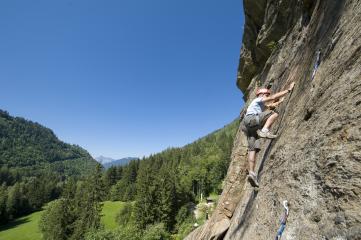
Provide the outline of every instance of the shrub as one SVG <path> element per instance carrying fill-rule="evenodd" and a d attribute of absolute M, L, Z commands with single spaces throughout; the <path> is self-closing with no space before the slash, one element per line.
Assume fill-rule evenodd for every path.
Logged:
<path fill-rule="evenodd" d="M 165 227 L 163 223 L 157 223 L 159 224 L 149 225 L 148 225 L 146 230 L 145 231 L 142 239 L 145 240 L 170 240 L 171 238 L 170 234 L 167 232 Z"/>
<path fill-rule="evenodd" d="M 118 225 L 123 225 L 123 226 L 128 224 L 132 222 L 133 222 L 133 204 L 128 202 L 125 202 L 123 206 L 120 210 L 118 214 L 116 216 L 116 222 L 120 224 Z"/>

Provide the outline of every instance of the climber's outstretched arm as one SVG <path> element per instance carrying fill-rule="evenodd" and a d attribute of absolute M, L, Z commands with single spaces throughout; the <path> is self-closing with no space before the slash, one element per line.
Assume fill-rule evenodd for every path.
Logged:
<path fill-rule="evenodd" d="M 267 97 L 263 97 L 262 100 L 264 103 L 271 102 L 272 102 L 286 95 L 287 93 L 291 92 L 295 84 L 295 82 L 292 82 L 287 90 L 282 91 Z"/>

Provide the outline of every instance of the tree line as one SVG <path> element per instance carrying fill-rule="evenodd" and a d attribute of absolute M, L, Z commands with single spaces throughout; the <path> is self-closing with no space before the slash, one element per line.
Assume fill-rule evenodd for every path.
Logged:
<path fill-rule="evenodd" d="M 14 219 L 21 216 L 41 209 L 44 204 L 59 197 L 61 190 L 61 186 L 59 185 L 60 177 L 52 173 L 39 173 L 35 176 L 24 177 L 16 170 L 9 170 L 6 165 L 0 168 L 0 225 L 5 224 Z"/>
<path fill-rule="evenodd" d="M 226 175 L 230 160 L 231 151 L 233 146 L 233 140 L 239 125 L 236 121 L 226 127 L 192 143 L 181 148 L 171 148 L 149 157 L 131 161 L 127 166 L 112 167 L 104 171 L 97 170 L 96 174 L 91 177 L 78 182 L 73 194 L 67 194 L 68 190 L 64 190 L 61 198 L 49 206 L 45 214 L 44 226 L 41 228 L 45 239 L 83 239 L 87 240 L 104 239 L 151 239 L 170 239 L 171 234 L 176 235 L 179 239 L 191 230 L 194 220 L 191 212 L 192 206 L 200 200 L 200 196 L 207 196 L 212 193 L 220 194 L 223 180 Z M 98 222 L 100 211 L 99 204 L 105 200 L 119 200 L 127 203 L 118 214 L 117 220 L 119 225 L 119 229 L 112 231 L 104 230 Z M 68 212 L 59 210 L 66 206 L 74 206 Z M 93 192 L 94 196 L 87 194 L 78 194 L 85 189 L 87 193 Z M 64 224 L 61 219 L 71 219 Z M 85 209 L 88 215 L 81 217 Z M 63 237 L 55 238 L 56 234 Z M 152 236 L 158 236 L 158 238 L 149 238 Z M 60 228 L 63 233 L 59 235 Z"/>
<path fill-rule="evenodd" d="M 5 224 L 13 219 L 40 209 L 46 203 L 59 197 L 61 192 L 62 185 L 65 180 L 70 177 L 80 177 L 90 173 L 96 165 L 96 161 L 90 156 L 88 152 L 78 146 L 67 144 L 59 140 L 53 132 L 37 123 L 29 121 L 23 118 L 10 116 L 8 112 L 0 110 L 0 225 Z"/>
<path fill-rule="evenodd" d="M 15 168 L 23 170 L 23 174 L 31 175 L 41 170 L 53 170 L 66 176 L 77 175 L 82 175 L 91 171 L 96 166 L 96 161 L 91 157 L 87 151 L 76 145 L 66 144 L 58 139 L 51 129 L 49 129 L 39 124 L 20 117 L 11 117 L 7 111 L 0 110 L 0 167 L 5 165 L 13 169 Z"/>
<path fill-rule="evenodd" d="M 51 130 L 21 118 L 15 118 L 0 109 L 0 224 L 4 224 L 18 217 L 40 209 L 47 203 L 40 225 L 44 239 L 82 239 L 86 240 L 105 239 L 167 239 L 172 235 L 183 236 L 190 230 L 194 221 L 191 212 L 192 206 L 200 200 L 201 196 L 207 196 L 212 193 L 219 194 L 222 189 L 222 182 L 227 173 L 234 137 L 238 128 L 238 122 L 236 121 L 217 131 L 181 148 L 170 148 L 160 153 L 141 159 L 131 161 L 127 166 L 113 167 L 106 170 L 96 163 L 85 150 L 77 146 L 66 144 L 58 140 Z M 118 229 L 111 231 L 104 230 L 100 222 L 102 203 L 106 200 L 119 200 L 125 202 L 125 207 L 118 214 L 117 220 L 119 225 Z"/>

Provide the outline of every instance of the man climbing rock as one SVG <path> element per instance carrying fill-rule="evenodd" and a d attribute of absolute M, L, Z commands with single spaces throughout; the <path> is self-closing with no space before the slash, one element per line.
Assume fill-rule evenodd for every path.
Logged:
<path fill-rule="evenodd" d="M 266 88 L 258 89 L 256 93 L 257 97 L 252 101 L 248 107 L 245 115 L 241 124 L 242 130 L 246 134 L 248 143 L 248 153 L 249 171 L 248 180 L 253 187 L 257 187 L 259 186 L 256 173 L 255 172 L 256 155 L 260 149 L 260 143 L 259 138 L 266 138 L 271 139 L 278 137 L 270 132 L 271 125 L 277 120 L 278 114 L 276 110 L 270 110 L 278 106 L 283 100 L 285 95 L 291 92 L 293 88 L 295 83 L 293 81 L 287 90 L 286 90 L 270 95 L 270 90 Z"/>

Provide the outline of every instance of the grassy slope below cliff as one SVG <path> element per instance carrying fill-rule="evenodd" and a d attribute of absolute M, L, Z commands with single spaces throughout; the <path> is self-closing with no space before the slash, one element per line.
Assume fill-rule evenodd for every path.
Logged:
<path fill-rule="evenodd" d="M 21 217 L 6 225 L 0 227 L 0 240 L 37 240 L 41 239 L 41 233 L 39 229 L 38 230 L 39 221 L 44 210 L 38 211 L 28 215 Z M 110 230 L 116 228 L 118 225 L 115 218 L 117 213 L 119 212 L 123 205 L 123 203 L 118 201 L 113 202 L 105 201 L 102 212 L 102 223 L 105 229 Z"/>

